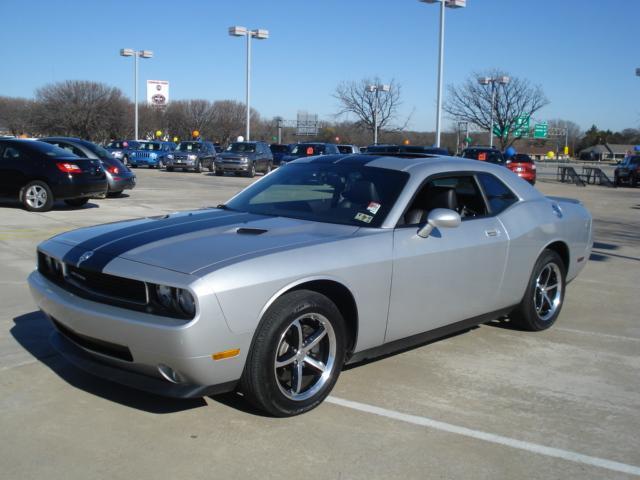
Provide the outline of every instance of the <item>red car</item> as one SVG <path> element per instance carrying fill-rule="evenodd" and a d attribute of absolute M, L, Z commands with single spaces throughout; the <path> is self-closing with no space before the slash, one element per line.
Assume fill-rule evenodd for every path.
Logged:
<path fill-rule="evenodd" d="M 536 166 L 534 161 L 527 154 L 515 154 L 514 156 L 506 160 L 506 166 L 520 177 L 534 185 L 536 181 Z"/>

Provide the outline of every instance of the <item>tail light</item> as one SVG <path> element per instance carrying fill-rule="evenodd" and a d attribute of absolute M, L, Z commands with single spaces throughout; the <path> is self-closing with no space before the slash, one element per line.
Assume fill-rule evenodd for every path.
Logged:
<path fill-rule="evenodd" d="M 532 164 L 531 167 L 532 170 L 536 170 L 536 165 L 534 164 Z"/>
<path fill-rule="evenodd" d="M 111 165 L 106 168 L 107 171 L 112 174 L 118 174 L 119 172 L 119 170 L 117 166 L 115 166 Z"/>
<path fill-rule="evenodd" d="M 57 162 L 56 165 L 59 170 L 65 173 L 74 174 L 82 173 L 82 172 L 81 168 L 77 165 L 73 163 L 65 162 Z"/>

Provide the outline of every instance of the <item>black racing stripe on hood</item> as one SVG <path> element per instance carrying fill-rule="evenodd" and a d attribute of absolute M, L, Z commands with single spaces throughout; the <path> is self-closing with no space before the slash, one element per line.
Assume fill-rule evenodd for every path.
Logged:
<path fill-rule="evenodd" d="M 214 215 L 203 214 L 196 217 L 188 216 L 150 222 L 118 230 L 92 238 L 72 248 L 63 258 L 64 262 L 74 265 L 78 265 L 81 256 L 90 251 L 96 253 L 81 263 L 81 268 L 99 272 L 112 260 L 126 252 L 147 244 L 190 233 L 260 219 L 265 217 L 240 212 L 221 216 L 219 211 Z"/>

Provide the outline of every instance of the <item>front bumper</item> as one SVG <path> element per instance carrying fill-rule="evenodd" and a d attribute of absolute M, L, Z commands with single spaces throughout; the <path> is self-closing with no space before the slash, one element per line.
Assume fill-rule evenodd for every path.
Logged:
<path fill-rule="evenodd" d="M 215 298 L 204 298 L 200 300 L 201 310 L 195 319 L 188 323 L 86 300 L 53 284 L 35 270 L 29 277 L 28 282 L 33 297 L 39 307 L 52 322 L 56 330 L 51 342 L 70 362 L 97 376 L 135 388 L 166 396 L 195 397 L 232 390 L 241 375 L 252 335 L 232 333 L 228 328 Z M 240 353 L 237 357 L 216 361 L 212 360 L 212 353 L 240 347 Z M 172 381 L 160 372 L 168 367 L 176 373 L 177 381 Z M 117 352 L 127 352 L 123 356 Z"/>
<path fill-rule="evenodd" d="M 156 166 L 160 163 L 160 159 L 158 158 L 154 159 L 150 158 L 142 158 L 130 157 L 129 159 L 129 163 L 133 166 Z"/>
<path fill-rule="evenodd" d="M 228 162 L 215 162 L 215 168 L 217 171 L 234 172 L 248 172 L 250 163 Z"/>

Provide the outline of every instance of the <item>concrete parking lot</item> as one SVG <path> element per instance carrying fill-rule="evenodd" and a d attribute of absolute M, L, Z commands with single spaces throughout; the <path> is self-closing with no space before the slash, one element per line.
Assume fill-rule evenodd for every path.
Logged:
<path fill-rule="evenodd" d="M 45 214 L 27 213 L 16 202 L 0 201 L 0 445 L 0 477 L 9 479 L 164 478 L 274 478 L 369 479 L 373 478 L 574 479 L 636 478 L 640 472 L 640 189 L 591 186 L 581 188 L 545 179 L 536 186 L 545 194 L 580 198 L 594 215 L 595 241 L 593 256 L 584 271 L 568 288 L 564 308 L 555 327 L 542 333 L 518 332 L 499 322 L 344 371 L 328 401 L 311 413 L 290 419 L 273 419 L 256 414 L 237 394 L 184 402 L 153 396 L 93 378 L 68 365 L 48 344 L 49 326 L 30 298 L 25 279 L 35 265 L 35 245 L 56 233 L 93 224 L 212 205 L 225 201 L 252 179 L 138 169 L 138 187 L 122 198 L 91 201 L 85 208 L 74 210 L 61 206 Z"/>

